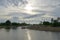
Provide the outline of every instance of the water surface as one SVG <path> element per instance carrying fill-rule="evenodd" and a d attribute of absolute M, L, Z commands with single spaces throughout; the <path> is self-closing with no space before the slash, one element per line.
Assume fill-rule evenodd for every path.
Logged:
<path fill-rule="evenodd" d="M 60 32 L 53 32 L 45 31 L 41 31 L 31 30 L 18 28 L 16 29 L 9 29 L 11 30 L 5 29 L 0 29 L 0 40 L 60 40 Z"/>

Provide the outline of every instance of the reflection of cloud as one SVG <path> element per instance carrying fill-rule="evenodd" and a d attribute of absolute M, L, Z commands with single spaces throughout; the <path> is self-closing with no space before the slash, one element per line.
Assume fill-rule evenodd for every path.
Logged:
<path fill-rule="evenodd" d="M 29 30 L 27 30 L 27 34 L 28 40 L 31 40 L 31 38 Z"/>

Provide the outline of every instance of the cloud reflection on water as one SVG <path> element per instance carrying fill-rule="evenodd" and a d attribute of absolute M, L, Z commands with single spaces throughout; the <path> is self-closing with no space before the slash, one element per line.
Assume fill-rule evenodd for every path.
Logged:
<path fill-rule="evenodd" d="M 30 31 L 28 30 L 26 31 L 28 40 L 32 40 L 31 39 Z"/>

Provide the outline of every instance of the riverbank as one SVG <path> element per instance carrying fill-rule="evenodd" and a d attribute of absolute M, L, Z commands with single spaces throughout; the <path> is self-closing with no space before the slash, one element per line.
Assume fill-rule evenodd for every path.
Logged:
<path fill-rule="evenodd" d="M 39 28 L 26 28 L 29 29 L 34 30 L 45 31 L 49 31 L 56 32 L 60 32 L 60 27 L 41 27 Z"/>

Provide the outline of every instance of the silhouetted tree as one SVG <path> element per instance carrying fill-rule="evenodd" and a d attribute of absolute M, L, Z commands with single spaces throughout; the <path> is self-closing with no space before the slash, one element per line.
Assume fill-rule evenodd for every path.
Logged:
<path fill-rule="evenodd" d="M 55 22 L 54 21 L 53 17 L 52 19 L 51 17 L 51 23 Z"/>
<path fill-rule="evenodd" d="M 8 20 L 4 23 L 8 26 L 9 25 L 10 26 L 11 25 L 11 21 Z"/>
<path fill-rule="evenodd" d="M 54 27 L 58 26 L 58 22 L 59 21 L 55 20 L 54 19 L 53 24 Z"/>
<path fill-rule="evenodd" d="M 44 20 L 43 25 L 49 25 L 51 24 L 47 21 L 45 21 Z"/>
<path fill-rule="evenodd" d="M 26 26 L 27 25 L 24 21 L 24 23 L 19 24 L 22 26 Z"/>

